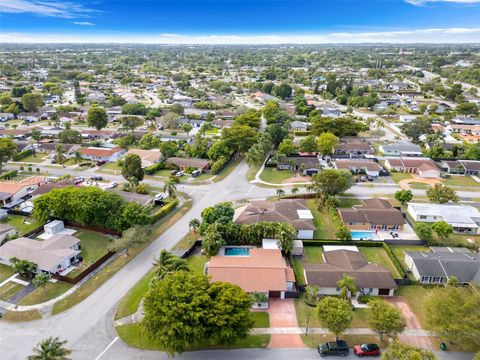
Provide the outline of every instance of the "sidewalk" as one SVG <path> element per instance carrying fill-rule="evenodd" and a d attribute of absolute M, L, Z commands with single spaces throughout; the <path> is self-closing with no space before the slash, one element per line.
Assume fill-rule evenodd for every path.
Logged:
<path fill-rule="evenodd" d="M 275 328 L 256 328 L 251 330 L 250 334 L 269 334 L 273 335 L 282 334 L 306 334 L 306 327 L 277 327 Z M 435 334 L 429 331 L 421 329 L 407 329 L 400 335 L 405 336 L 428 337 L 436 336 Z M 375 332 L 368 328 L 353 328 L 348 330 L 343 334 L 354 335 L 376 335 Z M 332 333 L 328 329 L 322 328 L 308 328 L 308 334 L 312 334 L 327 335 Z"/>

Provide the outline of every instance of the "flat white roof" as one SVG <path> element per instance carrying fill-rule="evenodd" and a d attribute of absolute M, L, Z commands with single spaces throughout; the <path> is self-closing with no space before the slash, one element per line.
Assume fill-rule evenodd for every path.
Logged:
<path fill-rule="evenodd" d="M 60 224 L 64 225 L 63 224 L 63 221 L 59 220 L 54 220 L 44 225 L 44 227 L 49 227 L 47 228 L 55 227 Z"/>
<path fill-rule="evenodd" d="M 313 220 L 314 218 L 310 210 L 297 210 L 297 213 L 300 219 L 311 219 Z"/>
<path fill-rule="evenodd" d="M 467 225 L 471 227 L 478 227 L 476 222 L 480 220 L 480 211 L 476 208 L 470 205 L 448 204 L 413 203 L 409 203 L 408 206 L 418 215 L 441 217 L 444 221 L 454 226 L 461 227 Z"/>
<path fill-rule="evenodd" d="M 324 245 L 323 248 L 324 252 L 330 251 L 341 250 L 347 250 L 354 251 L 358 252 L 359 251 L 357 247 L 355 246 L 344 246 L 328 245 Z"/>

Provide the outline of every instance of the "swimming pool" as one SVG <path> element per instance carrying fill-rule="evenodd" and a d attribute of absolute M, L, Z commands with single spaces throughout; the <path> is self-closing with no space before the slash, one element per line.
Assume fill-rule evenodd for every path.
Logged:
<path fill-rule="evenodd" d="M 231 248 L 225 248 L 225 256 L 248 256 L 249 254 L 249 248 L 243 248 L 237 247 L 239 248 L 233 247 Z"/>
<path fill-rule="evenodd" d="M 378 240 L 381 238 L 373 231 L 360 231 L 352 230 L 351 233 L 352 239 L 355 240 L 361 240 L 359 239 L 368 240 Z"/>

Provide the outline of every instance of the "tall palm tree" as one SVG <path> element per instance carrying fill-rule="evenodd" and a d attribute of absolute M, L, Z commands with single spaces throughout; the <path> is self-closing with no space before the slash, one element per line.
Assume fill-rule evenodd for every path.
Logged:
<path fill-rule="evenodd" d="M 165 250 L 162 250 L 157 258 L 154 256 L 154 263 L 153 263 L 157 277 L 162 278 L 167 274 L 174 272 L 183 270 L 184 271 L 188 271 L 189 269 L 186 261 Z"/>
<path fill-rule="evenodd" d="M 82 159 L 80 151 L 76 150 L 78 151 L 75 151 L 74 156 L 74 160 L 75 164 L 77 164 L 83 161 L 83 157 Z"/>
<path fill-rule="evenodd" d="M 294 194 L 298 193 L 299 192 L 299 188 L 297 187 L 292 187 L 291 189 L 291 193 Z"/>
<path fill-rule="evenodd" d="M 67 341 L 62 341 L 57 337 L 50 337 L 38 343 L 37 347 L 33 349 L 34 355 L 28 356 L 27 360 L 68 360 L 67 355 L 71 354 L 72 351 L 63 347 Z"/>
<path fill-rule="evenodd" d="M 165 182 L 164 186 L 163 191 L 168 194 L 169 197 L 174 198 L 176 197 L 176 184 L 175 180 L 171 179 L 169 179 Z"/>
<path fill-rule="evenodd" d="M 282 189 L 277 189 L 276 192 L 278 197 L 285 195 L 285 191 Z"/>
<path fill-rule="evenodd" d="M 197 231 L 201 224 L 199 219 L 198 218 L 194 218 L 190 220 L 189 224 L 189 228 L 192 229 L 193 229 L 194 232 L 198 232 Z"/>
<path fill-rule="evenodd" d="M 341 279 L 337 282 L 337 286 L 340 290 L 340 297 L 345 300 L 350 300 L 351 296 L 357 292 L 357 288 L 355 282 L 354 283 L 354 278 L 344 273 Z"/>
<path fill-rule="evenodd" d="M 65 149 L 62 144 L 58 144 L 56 147 L 56 159 L 57 163 L 62 164 L 65 162 L 66 158 L 64 154 L 65 153 Z"/>

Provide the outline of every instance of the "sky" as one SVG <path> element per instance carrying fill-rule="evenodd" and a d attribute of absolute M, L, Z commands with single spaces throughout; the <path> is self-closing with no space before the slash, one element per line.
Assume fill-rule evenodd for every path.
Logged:
<path fill-rule="evenodd" d="M 271 44 L 294 43 L 353 43 L 376 42 L 403 43 L 480 43 L 480 0 L 314 0 L 304 1 L 206 0 L 187 1 L 181 0 L 115 1 L 91 0 L 76 1 L 40 0 L 0 0 L 0 42 L 69 43 L 148 43 L 171 44 Z"/>

